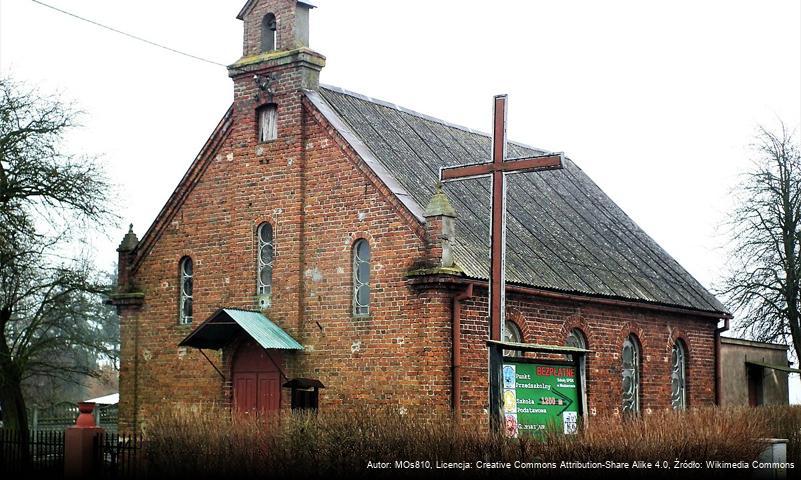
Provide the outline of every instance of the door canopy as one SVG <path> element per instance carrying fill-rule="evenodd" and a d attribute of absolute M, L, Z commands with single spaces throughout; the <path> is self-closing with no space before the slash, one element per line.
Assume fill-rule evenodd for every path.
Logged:
<path fill-rule="evenodd" d="M 243 332 L 250 337 L 265 349 L 286 350 L 303 350 L 302 346 L 286 332 L 261 313 L 257 312 L 226 308 L 217 311 L 197 327 L 193 332 L 180 342 L 179 346 L 191 347 L 201 349 L 220 349 L 227 345 Z"/>

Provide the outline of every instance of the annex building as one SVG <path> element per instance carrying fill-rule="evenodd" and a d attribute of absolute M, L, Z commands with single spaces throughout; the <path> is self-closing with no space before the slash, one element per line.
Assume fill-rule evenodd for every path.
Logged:
<path fill-rule="evenodd" d="M 452 410 L 463 417 L 487 414 L 487 295 L 490 207 L 489 182 L 478 179 L 436 186 L 440 167 L 488 161 L 490 136 L 318 81 L 326 59 L 308 46 L 310 3 L 293 0 L 249 0 L 237 17 L 244 22 L 244 56 L 228 68 L 233 84 L 233 102 L 141 241 L 131 230 L 119 246 L 119 289 L 112 299 L 121 314 L 120 428 L 139 428 L 154 408 L 165 403 L 217 402 L 248 412 L 364 405 Z M 507 339 L 528 343 L 583 346 L 591 351 L 585 363 L 588 415 L 612 415 L 715 404 L 719 380 L 719 322 L 732 317 L 719 302 L 645 233 L 569 158 L 563 169 L 509 177 L 507 200 Z M 521 144 L 508 144 L 509 157 L 546 153 Z"/>

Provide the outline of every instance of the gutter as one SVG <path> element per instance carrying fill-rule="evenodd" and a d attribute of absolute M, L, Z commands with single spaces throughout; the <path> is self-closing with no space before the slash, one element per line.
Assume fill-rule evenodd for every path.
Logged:
<path fill-rule="evenodd" d="M 452 409 L 453 415 L 457 422 L 461 420 L 461 302 L 470 298 L 473 296 L 473 284 L 469 283 L 463 293 L 458 294 L 453 297 L 452 320 L 452 376 L 451 380 L 452 384 Z"/>
<path fill-rule="evenodd" d="M 730 318 L 724 318 L 724 326 L 716 328 L 714 333 L 715 337 L 715 405 L 720 406 L 721 404 L 721 393 L 722 363 L 720 358 L 721 346 L 721 334 L 729 330 L 730 326 Z"/>
<path fill-rule="evenodd" d="M 139 428 L 139 424 L 138 420 L 139 414 L 139 387 L 139 334 L 140 336 L 139 327 L 139 315 L 137 315 L 134 321 L 134 361 L 133 370 L 134 368 L 133 376 L 134 380 L 133 391 L 133 432 L 136 433 Z"/>
<path fill-rule="evenodd" d="M 608 305 L 626 308 L 635 308 L 660 312 L 706 317 L 717 320 L 723 319 L 728 320 L 734 318 L 730 313 L 722 312 L 698 310 L 628 299 L 600 297 L 549 290 L 533 287 L 526 287 L 507 283 L 505 291 L 543 298 L 604 305 Z M 476 280 L 463 277 L 456 277 L 452 275 L 416 275 L 409 278 L 412 285 L 442 284 L 444 283 L 460 285 L 473 284 L 478 287 L 486 288 L 488 283 L 486 280 Z"/>

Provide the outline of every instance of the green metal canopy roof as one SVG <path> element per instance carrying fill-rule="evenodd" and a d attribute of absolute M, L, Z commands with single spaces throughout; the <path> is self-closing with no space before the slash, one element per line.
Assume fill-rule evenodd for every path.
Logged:
<path fill-rule="evenodd" d="M 235 337 L 243 331 L 265 349 L 292 350 L 303 350 L 302 346 L 286 332 L 261 313 L 257 312 L 226 308 L 219 310 L 198 326 L 193 332 L 180 342 L 178 346 L 185 346 L 203 349 L 219 349 L 230 343 Z"/>

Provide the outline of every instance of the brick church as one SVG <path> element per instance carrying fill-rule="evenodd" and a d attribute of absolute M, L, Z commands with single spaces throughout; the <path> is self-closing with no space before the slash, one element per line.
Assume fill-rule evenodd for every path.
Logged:
<path fill-rule="evenodd" d="M 119 247 L 118 290 L 112 299 L 121 316 L 120 428 L 140 428 L 154 407 L 168 403 L 217 402 L 245 411 L 288 411 L 291 407 L 328 409 L 359 404 L 452 411 L 461 416 L 486 415 L 490 195 L 486 178 L 438 185 L 440 167 L 489 161 L 491 138 L 485 134 L 319 82 L 326 58 L 308 47 L 311 3 L 293 0 L 249 0 L 237 16 L 244 22 L 244 56 L 227 69 L 233 82 L 233 102 L 141 241 L 131 229 Z M 563 169 L 509 177 L 507 198 L 506 313 L 503 338 L 522 343 L 577 346 L 590 350 L 582 367 L 586 377 L 586 414 L 614 415 L 715 404 L 719 388 L 719 337 L 732 315 L 708 291 L 633 222 L 572 160 L 565 159 Z M 544 154 L 542 150 L 509 142 L 509 158 Z"/>

